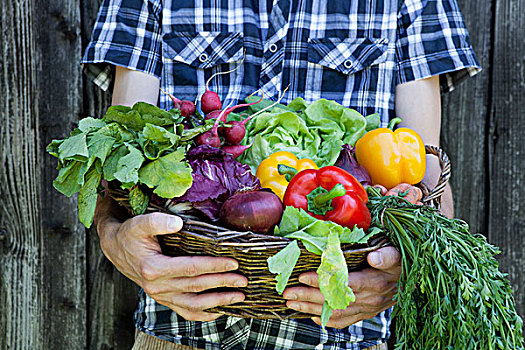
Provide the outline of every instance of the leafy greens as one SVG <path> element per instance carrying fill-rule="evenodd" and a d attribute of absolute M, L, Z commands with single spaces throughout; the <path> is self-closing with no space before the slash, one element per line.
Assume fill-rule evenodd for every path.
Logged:
<path fill-rule="evenodd" d="M 253 145 L 244 152 L 240 159 L 244 163 L 255 169 L 260 162 L 276 151 L 286 150 L 294 154 L 300 159 L 305 158 L 312 159 L 318 166 L 333 165 L 339 155 L 342 144 L 354 144 L 365 132 L 380 127 L 380 121 L 377 114 L 370 115 L 366 118 L 356 111 L 345 107 L 334 101 L 321 99 L 309 105 L 301 98 L 296 98 L 289 104 L 285 106 L 279 104 L 255 117 L 253 121 L 246 124 L 246 137 L 242 143 Z M 266 99 L 262 102 L 249 107 L 248 114 L 257 112 L 270 104 Z M 251 97 L 246 100 L 250 103 L 255 97 Z"/>
<path fill-rule="evenodd" d="M 102 179 L 109 181 L 118 180 L 122 189 L 130 189 L 130 203 L 135 214 L 142 214 L 148 205 L 149 197 L 138 185 L 149 187 L 160 197 L 169 198 L 182 195 L 192 184 L 192 170 L 184 159 L 184 151 L 192 137 L 211 128 L 211 124 L 185 130 L 181 123 L 183 119 L 177 109 L 166 111 L 147 103 L 139 102 L 132 107 L 118 105 L 109 107 L 105 116 L 101 119 L 88 117 L 80 120 L 78 127 L 71 132 L 68 138 L 61 140 L 53 140 L 47 147 L 47 152 L 58 158 L 58 175 L 53 183 L 54 187 L 66 196 L 70 196 L 78 192 L 78 207 L 79 219 L 86 227 L 90 227 L 93 221 L 98 190 Z"/>

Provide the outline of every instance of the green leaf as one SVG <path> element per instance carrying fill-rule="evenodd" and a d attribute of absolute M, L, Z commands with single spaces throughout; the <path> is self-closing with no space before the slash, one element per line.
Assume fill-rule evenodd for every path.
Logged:
<path fill-rule="evenodd" d="M 133 132 L 127 129 L 123 126 L 115 122 L 106 125 L 100 129 L 93 133 L 96 134 L 100 134 L 113 137 L 116 141 L 118 143 L 128 142 L 136 139 L 136 133 Z"/>
<path fill-rule="evenodd" d="M 325 327 L 333 313 L 333 310 L 326 301 L 323 303 L 321 317 L 322 329 L 325 334 L 326 332 L 326 331 Z"/>
<path fill-rule="evenodd" d="M 97 199 L 97 189 L 101 181 L 101 174 L 98 170 L 96 166 L 92 166 L 85 176 L 85 182 L 79 192 L 78 201 L 78 211 L 79 219 L 88 229 L 91 225 L 94 217 Z"/>
<path fill-rule="evenodd" d="M 76 161 L 69 161 L 65 166 L 61 168 L 57 177 L 53 182 L 53 187 L 63 194 L 69 197 L 75 193 L 79 192 L 84 183 L 84 176 L 87 170 L 88 170 L 87 163 Z"/>
<path fill-rule="evenodd" d="M 367 132 L 381 127 L 381 121 L 380 117 L 378 113 L 374 113 L 365 117 L 366 121 L 366 127 L 365 132 Z"/>
<path fill-rule="evenodd" d="M 86 117 L 88 118 L 84 118 L 79 121 L 78 129 L 83 132 L 90 132 L 94 130 L 97 130 L 104 127 L 106 124 L 106 122 L 100 119 L 91 117 Z"/>
<path fill-rule="evenodd" d="M 103 168 L 103 174 L 104 179 L 108 181 L 112 181 L 116 179 L 115 174 L 119 168 L 118 163 L 125 155 L 129 153 L 127 146 L 123 144 L 112 151 L 106 159 Z"/>
<path fill-rule="evenodd" d="M 292 110 L 296 112 L 300 111 L 304 111 L 308 106 L 308 105 L 305 100 L 301 97 L 298 97 L 293 100 L 287 105 L 287 108 Z"/>
<path fill-rule="evenodd" d="M 118 105 L 114 105 L 109 107 L 103 120 L 109 123 L 112 122 L 116 122 L 129 128 L 136 131 L 140 131 L 145 127 L 145 122 L 140 114 L 137 110 L 132 110 L 130 107 Z"/>
<path fill-rule="evenodd" d="M 327 242 L 327 237 L 313 236 L 303 230 L 301 230 L 286 235 L 286 238 L 292 239 L 296 239 L 300 240 L 308 251 L 314 254 L 321 255 L 326 246 Z"/>
<path fill-rule="evenodd" d="M 372 229 L 366 232 L 362 229 L 356 226 L 352 229 L 345 227 L 339 237 L 341 243 L 363 244 L 367 243 L 370 238 L 378 233 L 378 232 Z"/>
<path fill-rule="evenodd" d="M 91 157 L 100 159 L 102 165 L 104 163 L 107 157 L 111 152 L 113 146 L 116 140 L 113 137 L 102 134 L 96 134 L 96 133 L 89 137 L 87 147 L 88 145 L 89 156 Z"/>
<path fill-rule="evenodd" d="M 63 140 L 52 140 L 52 142 L 46 147 L 46 151 L 51 155 L 58 158 L 59 156 L 59 146 L 65 141 Z"/>
<path fill-rule="evenodd" d="M 177 118 L 176 113 L 166 111 L 154 105 L 144 102 L 137 102 L 132 108 L 132 110 L 138 112 L 142 119 L 144 123 L 147 123 L 158 126 L 163 126 L 173 124 Z"/>
<path fill-rule="evenodd" d="M 170 198 L 182 196 L 191 186 L 193 180 L 192 175 L 192 171 L 188 164 L 184 161 L 184 151 L 181 149 L 166 155 L 161 157 L 156 160 L 145 165 L 139 172 L 140 182 L 154 189 L 154 193 L 163 198 Z"/>
<path fill-rule="evenodd" d="M 89 155 L 88 148 L 87 150 L 86 133 L 81 133 L 74 136 L 71 136 L 67 138 L 59 145 L 58 150 L 58 157 L 61 162 L 68 160 L 75 160 L 83 162 L 87 162 Z"/>
<path fill-rule="evenodd" d="M 116 173 L 115 171 L 114 175 L 115 179 L 116 179 L 122 183 L 124 188 L 129 188 L 138 183 L 139 179 L 139 170 L 141 166 L 144 161 L 144 158 L 141 151 L 131 145 L 127 144 L 126 145 L 128 153 L 123 157 L 118 160 Z"/>
<path fill-rule="evenodd" d="M 300 248 L 295 240 L 290 243 L 283 249 L 273 256 L 267 259 L 269 270 L 271 273 L 278 274 L 276 277 L 277 284 L 276 285 L 276 289 L 279 294 L 282 294 L 286 286 L 300 255 Z"/>
<path fill-rule="evenodd" d="M 348 270 L 344 256 L 341 249 L 338 235 L 334 232 L 330 232 L 326 248 L 321 257 L 321 263 L 317 271 L 319 278 L 319 287 L 328 305 L 333 309 L 345 309 L 350 303 L 355 301 L 355 296 L 352 290 L 348 285 Z"/>
<path fill-rule="evenodd" d="M 179 142 L 180 137 L 177 135 L 168 131 L 165 128 L 148 123 L 145 126 L 142 133 L 145 139 L 157 142 L 167 142 L 173 145 Z"/>
<path fill-rule="evenodd" d="M 139 186 L 134 186 L 131 190 L 129 194 L 129 200 L 133 215 L 140 215 L 145 213 L 149 203 L 149 196 L 142 191 Z"/>

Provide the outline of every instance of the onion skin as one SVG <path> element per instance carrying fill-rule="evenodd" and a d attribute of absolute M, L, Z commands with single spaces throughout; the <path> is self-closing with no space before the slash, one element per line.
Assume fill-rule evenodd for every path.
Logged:
<path fill-rule="evenodd" d="M 245 191 L 236 193 L 225 202 L 221 208 L 219 219 L 227 227 L 241 231 L 250 231 L 258 233 L 267 233 L 276 225 L 280 222 L 283 211 L 283 206 L 279 197 L 272 192 L 260 190 L 258 191 Z"/>

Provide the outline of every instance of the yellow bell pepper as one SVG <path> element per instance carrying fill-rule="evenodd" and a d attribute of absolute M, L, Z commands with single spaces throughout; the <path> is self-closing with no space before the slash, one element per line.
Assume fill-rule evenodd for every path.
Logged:
<path fill-rule="evenodd" d="M 282 200 L 289 182 L 285 175 L 281 175 L 278 170 L 278 166 L 282 164 L 295 169 L 299 172 L 306 169 L 318 169 L 318 166 L 312 160 L 304 158 L 300 160 L 292 153 L 285 151 L 279 151 L 272 154 L 260 163 L 256 171 L 256 176 L 260 181 L 262 187 L 271 189 Z"/>
<path fill-rule="evenodd" d="M 402 120 L 399 118 L 394 118 L 390 123 L 388 128 L 379 128 L 368 132 L 361 137 L 357 142 L 355 146 L 355 153 L 358 163 L 368 171 L 371 177 L 373 185 L 379 184 L 389 189 L 401 183 L 415 184 L 421 181 L 425 175 L 426 165 L 426 157 L 425 146 L 421 138 L 414 130 L 404 127 L 392 130 L 395 125 Z"/>

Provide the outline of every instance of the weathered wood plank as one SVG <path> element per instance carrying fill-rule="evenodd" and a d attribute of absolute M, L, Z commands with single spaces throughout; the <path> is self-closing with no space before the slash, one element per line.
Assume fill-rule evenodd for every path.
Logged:
<path fill-rule="evenodd" d="M 462 218 L 469 223 L 473 232 L 486 232 L 486 219 L 488 200 L 484 200 L 486 195 L 487 177 L 485 154 L 486 154 L 486 119 L 488 115 L 488 104 L 490 93 L 490 50 L 492 38 L 491 26 L 492 22 L 491 1 L 486 1 L 482 7 L 475 1 L 458 0 L 471 38 L 472 45 L 483 68 L 482 72 L 462 83 L 451 93 L 443 96 L 442 111 L 443 122 L 442 131 L 442 146 L 451 159 L 452 171 L 451 184 L 453 189 L 455 204 L 455 216 Z"/>
<path fill-rule="evenodd" d="M 42 162 L 41 218 L 44 231 L 41 243 L 42 255 L 41 263 L 43 276 L 41 297 L 43 306 L 41 320 L 43 349 L 85 349 L 87 339 L 86 330 L 86 253 L 85 230 L 78 220 L 76 206 L 76 197 L 67 198 L 52 188 L 52 181 L 56 176 L 56 160 L 42 151 Z M 41 97 L 38 102 L 40 117 L 41 142 L 40 146 L 42 150 L 53 139 L 66 137 L 77 124 L 81 109 L 82 86 L 78 59 L 81 50 L 80 31 L 80 2 L 72 0 L 37 1 L 34 16 L 38 29 L 36 33 L 37 50 L 34 54 L 39 61 L 38 74 L 38 88 Z"/>
<path fill-rule="evenodd" d="M 42 289 L 40 284 L 42 272 L 39 262 L 41 255 L 40 243 L 42 231 L 39 220 L 40 210 L 39 206 L 40 172 L 38 161 L 40 155 L 38 135 L 38 106 L 34 104 L 38 93 L 36 82 L 36 65 L 34 32 L 35 27 L 30 15 L 34 12 L 34 4 L 28 0 L 16 2 L 4 2 L 0 10 L 0 31 L 2 35 L 0 55 L 0 70 L 1 74 L 0 87 L 2 94 L 0 101 L 0 233 L 0 340 L 0 349 L 40 349 L 42 344 L 40 337 L 41 331 L 40 314 L 43 308 L 41 300 Z"/>
<path fill-rule="evenodd" d="M 525 126 L 523 122 L 525 98 L 525 45 L 523 45 L 523 34 L 525 26 L 525 0 L 497 0 L 495 8 L 495 32 L 494 39 L 492 96 L 490 114 L 490 127 L 488 136 L 489 186 L 490 199 L 488 236 L 490 241 L 502 249 L 502 253 L 499 259 L 502 269 L 508 273 L 513 287 L 518 310 L 521 316 L 525 317 L 525 247 L 522 243 L 525 236 L 525 202 L 522 186 L 525 181 L 525 149 L 523 141 L 525 137 Z"/>
<path fill-rule="evenodd" d="M 119 350 L 126 350 L 131 348 L 134 336 L 133 313 L 136 306 L 138 289 L 136 285 L 117 271 L 101 252 L 97 235 L 94 229 L 89 231 L 87 238 L 88 262 L 88 277 L 87 313 L 88 319 L 87 329 L 88 337 L 87 348 L 94 350 L 110 349 Z M 82 117 L 92 116 L 101 117 L 109 106 L 111 101 L 110 96 L 97 87 L 84 76 L 83 80 L 84 92 Z M 81 2 L 82 22 L 82 47 L 87 47 L 101 0 L 85 0 Z"/>

